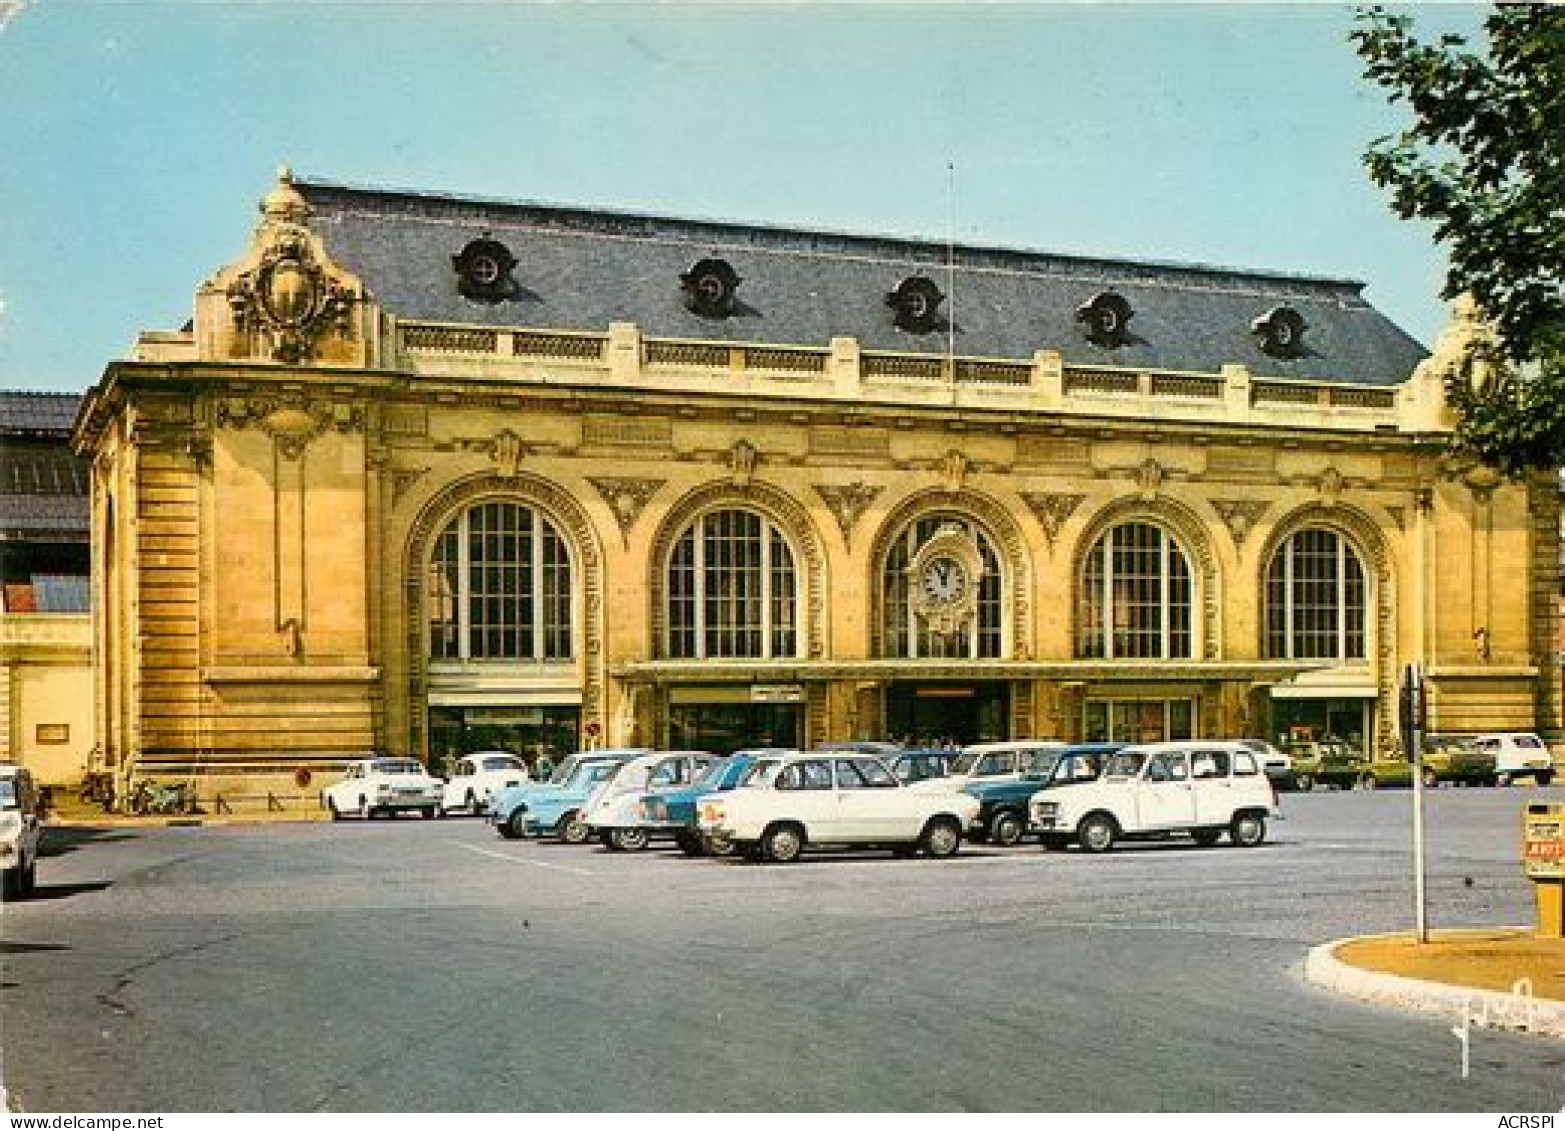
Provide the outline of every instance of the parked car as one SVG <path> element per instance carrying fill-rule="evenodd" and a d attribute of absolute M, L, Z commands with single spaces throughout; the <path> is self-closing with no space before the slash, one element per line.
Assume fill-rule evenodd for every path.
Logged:
<path fill-rule="evenodd" d="M 343 778 L 322 791 L 322 799 L 335 821 L 350 813 L 366 819 L 382 814 L 393 816 L 400 811 L 417 810 L 426 818 L 434 817 L 441 803 L 444 782 L 428 774 L 421 763 L 411 758 L 371 757 L 350 762 L 345 769 Z"/>
<path fill-rule="evenodd" d="M 1549 748 L 1536 734 L 1520 732 L 1482 734 L 1476 737 L 1475 744 L 1480 751 L 1492 754 L 1495 760 L 1495 773 L 1499 784 L 1508 785 L 1520 777 L 1531 777 L 1539 786 L 1548 786 L 1553 779 L 1553 763 Z"/>
<path fill-rule="evenodd" d="M 1250 749 L 1234 741 L 1189 740 L 1127 747 L 1105 759 L 1099 779 L 1073 788 L 1040 791 L 1030 804 L 1030 814 L 1046 848 L 1063 848 L 1073 839 L 1088 853 L 1105 853 L 1120 840 L 1189 834 L 1199 846 L 1212 846 L 1226 833 L 1236 846 L 1251 847 L 1265 839 L 1268 817 L 1277 813 L 1277 793 Z"/>
<path fill-rule="evenodd" d="M 1469 736 L 1435 735 L 1424 739 L 1422 754 L 1424 785 L 1432 787 L 1444 782 L 1473 785 L 1495 785 L 1497 780 L 1495 753 L 1492 749 L 1481 747 L 1475 739 Z"/>
<path fill-rule="evenodd" d="M 5 899 L 14 899 L 31 893 L 36 885 L 36 867 L 42 832 L 39 791 L 29 769 L 15 764 L 0 764 L 0 891 Z"/>
<path fill-rule="evenodd" d="M 703 797 L 699 803 L 701 832 L 755 858 L 778 863 L 795 861 L 807 847 L 825 844 L 890 847 L 903 855 L 919 849 L 932 858 L 956 854 L 979 805 L 976 799 L 956 789 L 927 790 L 901 783 L 882 760 L 866 754 L 813 753 L 757 759 L 736 789 Z"/>
<path fill-rule="evenodd" d="M 1016 778 L 1045 764 L 1050 764 L 1066 744 L 1057 740 L 1014 740 L 971 745 L 962 749 L 951 765 L 950 776 L 954 779 L 976 780 L 981 779 Z"/>
<path fill-rule="evenodd" d="M 1253 752 L 1260 764 L 1263 771 L 1277 789 L 1291 789 L 1297 787 L 1290 757 L 1265 740 L 1252 738 L 1244 738 L 1237 740 Z"/>
<path fill-rule="evenodd" d="M 530 776 L 524 761 L 507 751 L 481 751 L 459 757 L 444 785 L 441 814 L 463 811 L 476 815 L 487 810 L 495 794 L 503 789 L 530 781 Z"/>
<path fill-rule="evenodd" d="M 662 751 L 638 757 L 625 764 L 613 777 L 598 787 L 582 806 L 580 821 L 610 850 L 637 851 L 647 847 L 655 830 L 643 818 L 642 802 L 652 790 L 688 785 L 701 776 L 721 756 L 699 751 L 668 752 Z"/>
<path fill-rule="evenodd" d="M 504 789 L 495 796 L 490 808 L 490 820 L 500 835 L 509 839 L 521 838 L 530 832 L 539 835 L 550 831 L 565 843 L 580 844 L 588 838 L 588 828 L 580 819 L 580 810 L 595 789 L 610 778 L 624 763 L 652 751 L 642 748 L 587 751 L 571 755 L 561 762 L 548 782 L 529 782 Z"/>
<path fill-rule="evenodd" d="M 1309 791 L 1319 786 L 1335 786 L 1344 790 L 1358 785 L 1365 761 L 1356 749 L 1344 742 L 1333 740 L 1290 742 L 1285 749 L 1290 761 L 1290 769 L 1296 788 L 1302 791 Z M 1395 766 L 1384 767 L 1382 776 L 1394 778 Z M 1380 785 L 1381 778 L 1373 775 L 1371 780 Z"/>
<path fill-rule="evenodd" d="M 711 764 L 701 777 L 688 785 L 648 792 L 640 801 L 641 820 L 654 836 L 662 834 L 671 835 L 678 847 L 687 855 L 723 855 L 732 851 L 732 845 L 727 841 L 711 842 L 700 831 L 697 810 L 700 797 L 734 790 L 758 756 L 779 755 L 780 751 L 741 751 Z"/>
<path fill-rule="evenodd" d="M 1124 743 L 1084 743 L 1064 746 L 1035 761 L 1033 768 L 1016 777 L 981 778 L 967 781 L 965 791 L 979 800 L 980 808 L 968 833 L 971 839 L 1006 847 L 1017 844 L 1029 828 L 1029 803 L 1038 790 L 1096 780 L 1105 757 L 1122 749 Z"/>

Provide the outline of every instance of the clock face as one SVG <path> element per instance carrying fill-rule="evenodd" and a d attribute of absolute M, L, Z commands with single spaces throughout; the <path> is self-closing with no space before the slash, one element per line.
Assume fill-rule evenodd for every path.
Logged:
<path fill-rule="evenodd" d="M 946 604 L 958 602 L 965 596 L 968 584 L 966 567 L 954 557 L 933 557 L 924 567 L 920 581 L 925 596 L 932 602 Z"/>

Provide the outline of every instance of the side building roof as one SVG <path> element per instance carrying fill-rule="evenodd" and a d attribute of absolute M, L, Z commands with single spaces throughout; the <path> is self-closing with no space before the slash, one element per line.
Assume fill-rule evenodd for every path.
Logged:
<path fill-rule="evenodd" d="M 1237 361 L 1259 377 L 1386 386 L 1404 382 L 1428 351 L 1367 302 L 1357 281 L 1273 272 L 1092 257 L 722 221 L 672 218 L 607 210 L 358 187 L 296 177 L 294 184 L 313 209 L 312 224 L 335 259 L 359 276 L 390 313 L 409 320 L 602 332 L 610 322 L 633 322 L 648 336 L 825 347 L 833 337 L 855 337 L 865 349 L 943 355 L 951 339 L 959 356 L 1028 359 L 1039 349 L 1058 350 L 1069 365 L 1208 371 Z M 480 237 L 499 241 L 517 260 L 511 297 L 491 303 L 462 295 L 452 259 Z M 707 318 L 685 307 L 679 276 L 705 257 L 725 259 L 741 279 L 730 316 Z M 922 334 L 897 328 L 885 297 L 910 275 L 930 278 L 945 295 L 938 327 Z M 1106 347 L 1089 341 L 1075 315 L 1082 305 L 1107 292 L 1121 295 L 1133 311 L 1124 343 Z M 1302 348 L 1286 358 L 1263 352 L 1251 325 L 1280 306 L 1296 310 L 1306 325 Z"/>

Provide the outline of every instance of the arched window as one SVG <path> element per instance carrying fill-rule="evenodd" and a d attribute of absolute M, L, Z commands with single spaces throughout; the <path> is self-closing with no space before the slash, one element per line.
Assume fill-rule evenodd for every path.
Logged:
<path fill-rule="evenodd" d="M 882 648 L 885 655 L 900 658 L 1000 658 L 1003 653 L 1004 630 L 1002 604 L 1003 580 L 999 559 L 991 539 L 979 525 L 963 515 L 945 512 L 925 515 L 909 525 L 890 545 L 882 569 Z M 909 570 L 923 545 L 942 529 L 953 525 L 961 529 L 976 545 L 984 569 L 978 580 L 976 610 L 954 633 L 931 632 L 925 617 L 920 615 Z"/>
<path fill-rule="evenodd" d="M 1081 657 L 1115 659 L 1157 659 L 1190 658 L 1193 654 L 1191 571 L 1185 554 L 1173 537 L 1157 524 L 1131 521 L 1111 528 L 1093 546 L 1084 564 L 1081 580 L 1081 610 L 1078 649 Z"/>
<path fill-rule="evenodd" d="M 479 660 L 546 661 L 571 659 L 574 651 L 571 570 L 569 550 L 553 524 L 538 510 L 519 503 L 487 502 L 470 507 L 450 523 L 437 538 L 427 578 L 431 658 L 437 660 Z"/>
<path fill-rule="evenodd" d="M 799 614 L 798 579 L 791 548 L 777 527 L 761 515 L 747 510 L 731 509 L 708 512 L 697 518 L 675 543 L 667 567 L 667 654 L 672 658 L 764 658 L 797 656 L 799 648 Z"/>
<path fill-rule="evenodd" d="M 1267 654 L 1271 658 L 1356 660 L 1366 658 L 1365 636 L 1367 588 L 1363 567 L 1353 547 L 1337 532 L 1324 528 L 1306 528 L 1293 533 L 1279 546 L 1268 567 L 1266 579 Z"/>

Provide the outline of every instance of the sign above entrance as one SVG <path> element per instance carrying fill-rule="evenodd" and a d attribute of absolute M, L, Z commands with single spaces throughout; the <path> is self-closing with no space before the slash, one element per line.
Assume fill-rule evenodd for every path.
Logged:
<path fill-rule="evenodd" d="M 750 701 L 756 703 L 798 703 L 804 701 L 803 687 L 794 683 L 789 685 L 752 685 L 750 689 Z"/>

